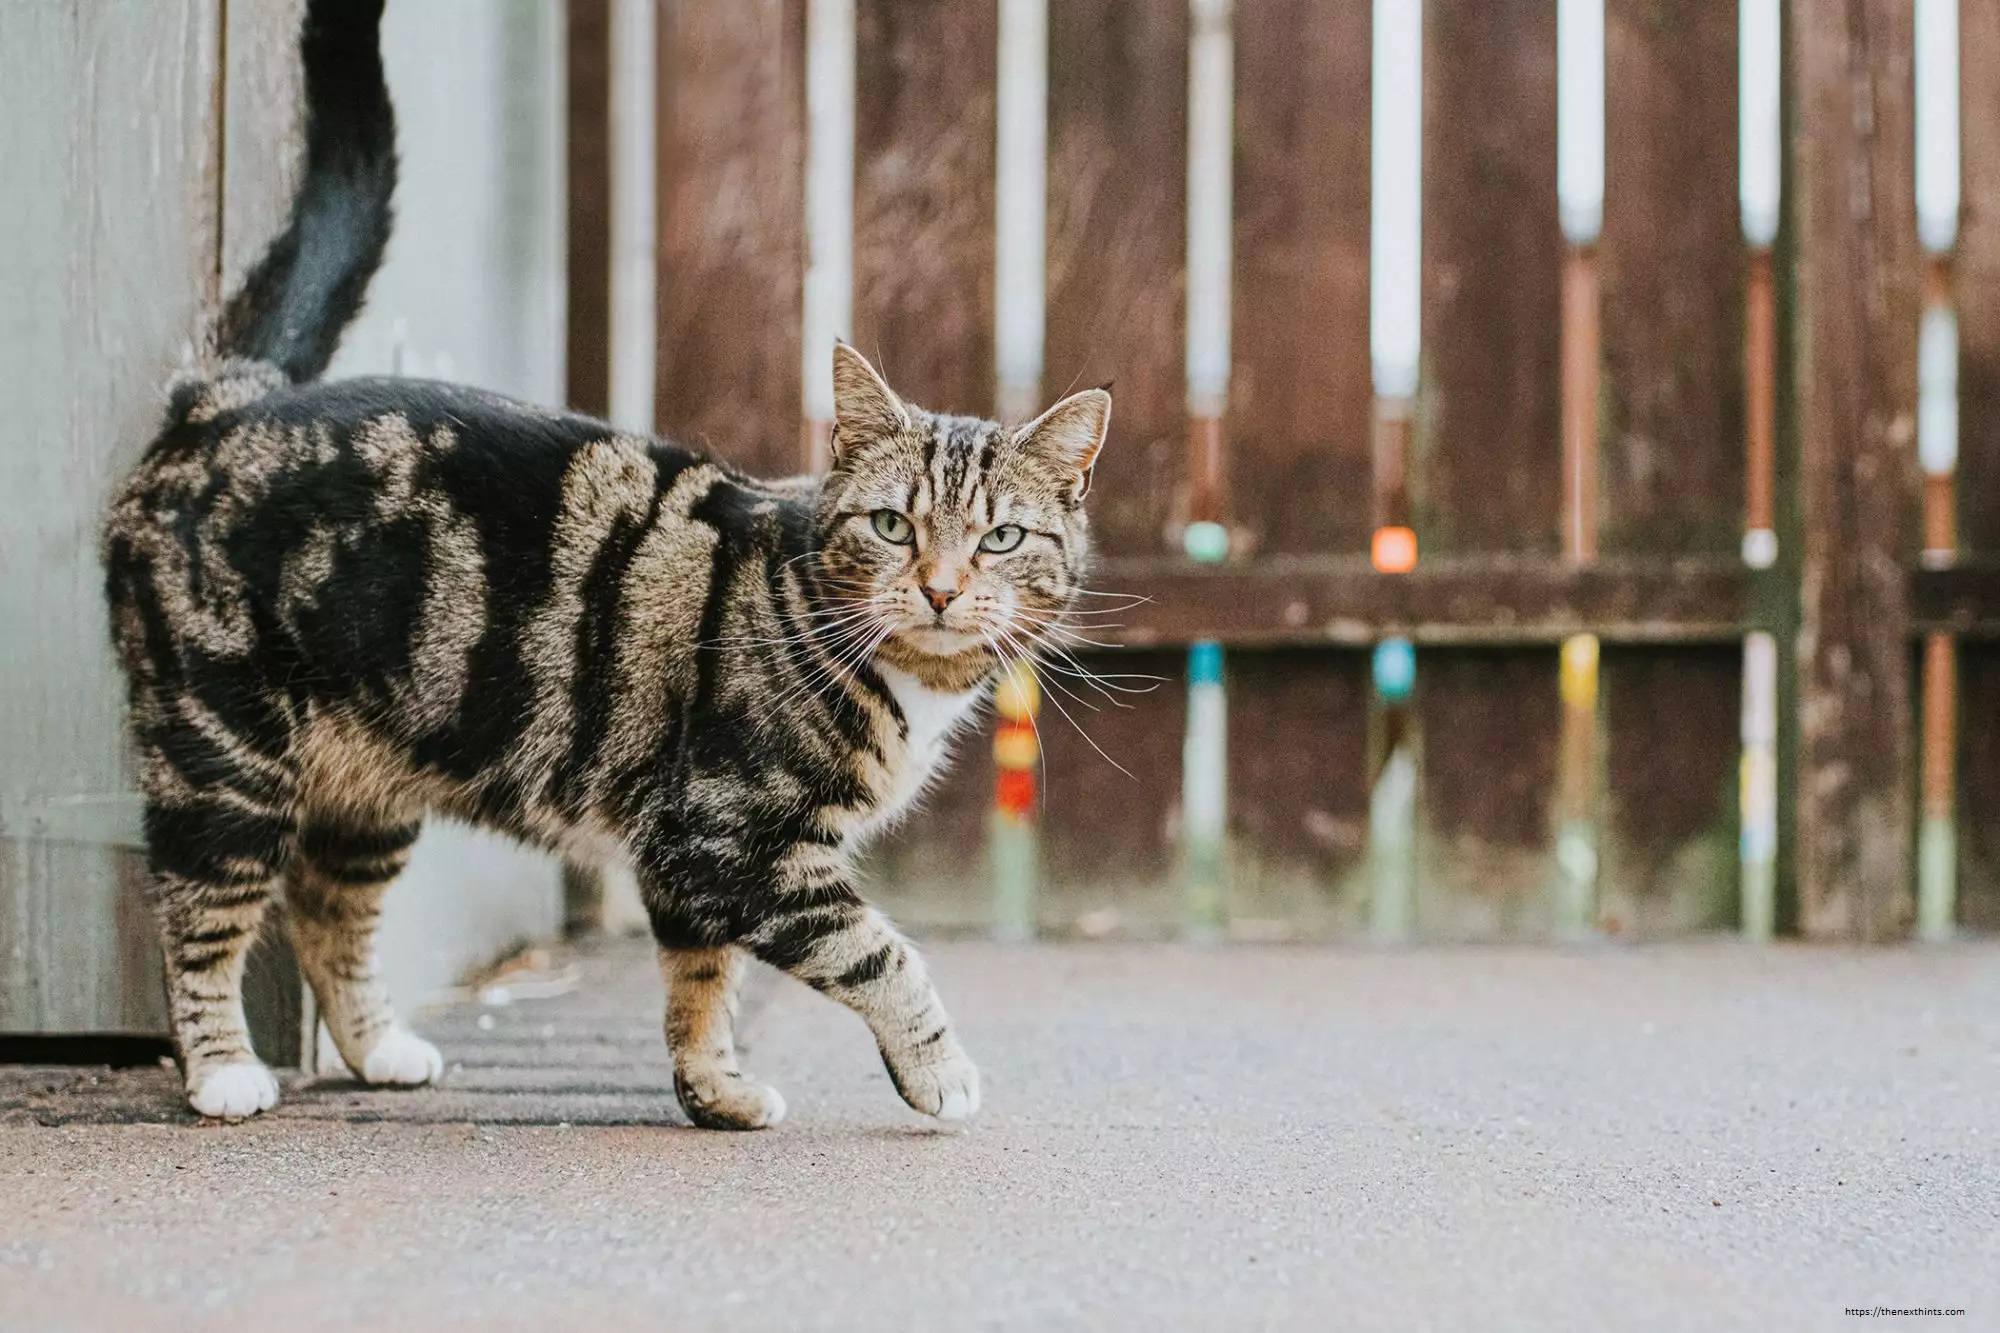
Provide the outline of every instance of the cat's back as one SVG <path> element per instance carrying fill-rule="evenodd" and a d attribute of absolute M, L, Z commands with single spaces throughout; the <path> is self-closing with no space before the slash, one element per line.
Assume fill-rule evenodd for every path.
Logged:
<path fill-rule="evenodd" d="M 329 694 L 406 697 L 420 716 L 477 703 L 497 720 L 518 718 L 549 679 L 576 673 L 592 633 L 614 636 L 637 612 L 692 637 L 710 588 L 711 550 L 774 544 L 801 521 L 797 503 L 688 449 L 587 418 L 453 385 L 385 377 L 292 385 L 249 368 L 176 388 L 166 424 L 122 489 L 106 525 L 105 554 L 113 614 L 135 627 L 118 635 L 126 657 L 162 655 L 159 633 L 149 641 L 136 627 L 153 624 L 175 642 L 201 644 L 203 658 L 262 662 L 261 676 L 306 674 Z"/>

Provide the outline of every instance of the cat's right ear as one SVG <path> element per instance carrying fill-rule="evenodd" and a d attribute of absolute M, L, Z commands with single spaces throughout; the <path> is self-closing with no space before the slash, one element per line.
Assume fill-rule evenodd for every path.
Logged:
<path fill-rule="evenodd" d="M 907 408 L 862 354 L 845 343 L 836 341 L 833 352 L 833 373 L 835 420 L 831 447 L 834 466 L 841 466 L 846 449 L 855 442 L 886 437 L 908 429 L 911 423 Z"/>

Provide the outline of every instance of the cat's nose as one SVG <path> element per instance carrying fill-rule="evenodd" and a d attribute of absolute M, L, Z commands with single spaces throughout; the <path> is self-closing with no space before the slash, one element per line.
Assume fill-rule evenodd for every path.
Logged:
<path fill-rule="evenodd" d="M 922 588 L 923 595 L 935 612 L 942 614 L 959 593 L 957 589 L 933 587 L 927 585 Z"/>

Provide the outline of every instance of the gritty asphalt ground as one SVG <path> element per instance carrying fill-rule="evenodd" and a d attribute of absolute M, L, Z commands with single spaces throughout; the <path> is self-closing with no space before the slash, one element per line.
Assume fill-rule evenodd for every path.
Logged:
<path fill-rule="evenodd" d="M 1702 945 L 1578 952 L 946 945 L 929 955 L 987 1081 L 987 1110 L 967 1129 L 936 1129 L 898 1104 L 859 1021 L 789 982 L 759 975 L 746 1022 L 749 1066 L 787 1093 L 792 1116 L 775 1131 L 737 1136 L 688 1129 L 672 1102 L 650 953 L 634 942 L 584 953 L 582 985 L 568 996 L 488 1009 L 469 1003 L 424 1017 L 451 1070 L 442 1087 L 396 1094 L 329 1082 L 291 1087 L 277 1112 L 241 1127 L 200 1126 L 182 1113 L 166 1071 L 0 1070 L 0 1328 L 13 1329 L 1530 1329 L 1534 1330 L 1854 1328 L 1847 1306 L 1962 1307 L 1964 1318 L 1873 1319 L 1865 1327 L 2000 1329 L 2000 947 L 1860 953 Z"/>

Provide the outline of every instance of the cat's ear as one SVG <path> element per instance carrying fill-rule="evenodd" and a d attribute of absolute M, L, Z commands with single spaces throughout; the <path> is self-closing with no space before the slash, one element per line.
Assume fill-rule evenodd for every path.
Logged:
<path fill-rule="evenodd" d="M 833 352 L 833 374 L 835 419 L 832 445 L 833 463 L 840 466 L 847 448 L 857 441 L 882 438 L 908 429 L 911 423 L 907 408 L 860 352 L 837 340 Z"/>
<path fill-rule="evenodd" d="M 1017 430 L 1018 447 L 1023 454 L 1050 468 L 1060 469 L 1073 480 L 1072 499 L 1081 502 L 1090 487 L 1094 466 L 1105 440 L 1111 415 L 1112 399 L 1107 387 L 1081 391 L 1058 402 L 1039 417 Z"/>

